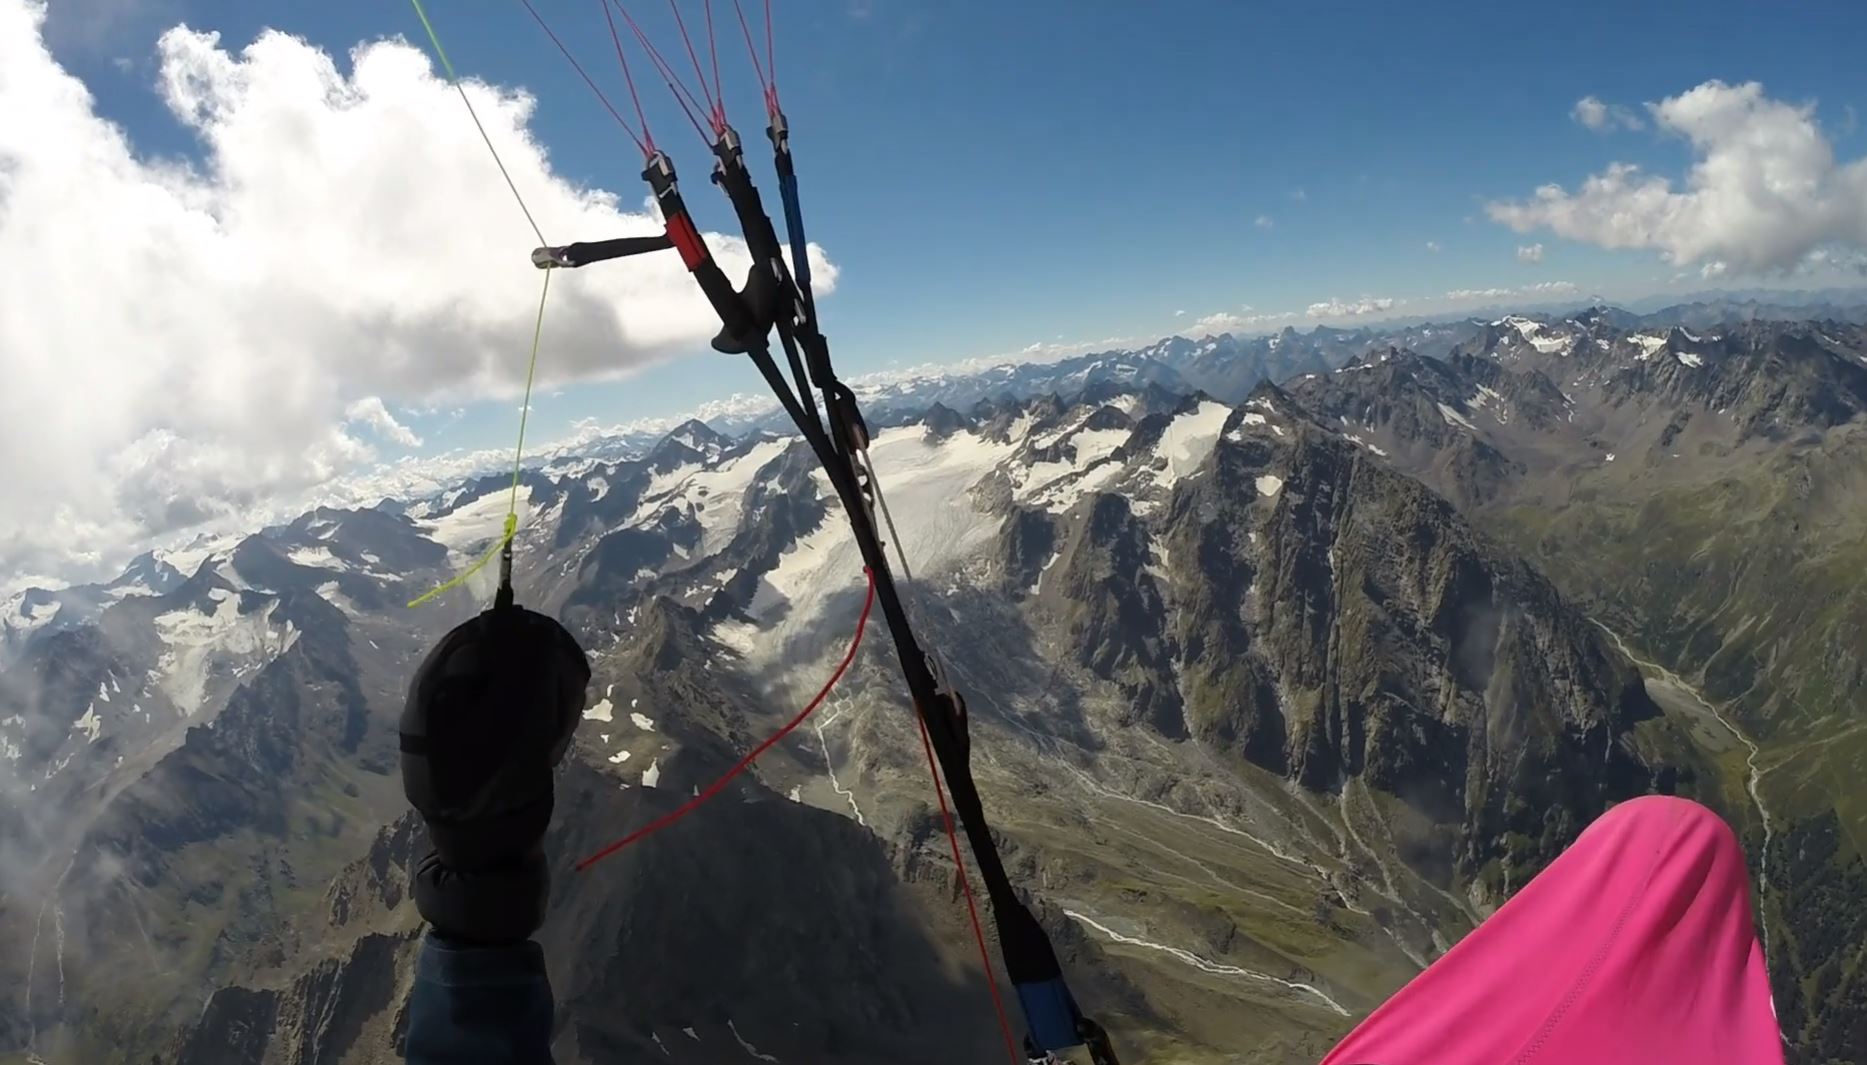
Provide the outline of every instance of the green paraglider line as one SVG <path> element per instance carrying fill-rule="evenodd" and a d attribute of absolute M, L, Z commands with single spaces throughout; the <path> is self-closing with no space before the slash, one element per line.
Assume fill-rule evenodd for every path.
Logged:
<path fill-rule="evenodd" d="M 420 0 L 410 0 L 441 63 L 450 83 L 460 96 L 489 151 L 541 245 L 549 244 L 529 210 L 472 105 Z"/>
<path fill-rule="evenodd" d="M 536 368 L 541 345 L 542 327 L 552 271 L 546 270 L 544 276 L 528 366 L 507 511 L 502 535 L 483 555 L 456 576 L 409 602 L 408 608 L 416 608 L 453 589 L 461 586 L 498 556 L 508 551 L 517 530 L 518 520 L 516 509 L 517 493 L 521 477 L 525 438 Z M 509 571 L 501 577 L 509 579 Z"/>

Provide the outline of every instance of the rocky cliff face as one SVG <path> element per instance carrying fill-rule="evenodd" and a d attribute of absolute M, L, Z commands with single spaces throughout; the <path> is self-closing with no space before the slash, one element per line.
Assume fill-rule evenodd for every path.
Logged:
<path fill-rule="evenodd" d="M 1648 671 L 1711 755 L 1713 771 L 1702 782 L 1743 831 L 1756 875 L 1761 914 L 1778 995 L 1792 1052 L 1818 1062 L 1836 1046 L 1835 1017 L 1852 1017 L 1863 986 L 1843 976 L 1857 951 L 1809 952 L 1801 944 L 1827 940 L 1837 910 L 1806 895 L 1806 884 L 1844 882 L 1859 856 L 1847 845 L 1784 876 L 1783 839 L 1829 839 L 1830 823 L 1867 825 L 1867 812 L 1848 789 L 1835 787 L 1863 757 L 1858 705 L 1867 683 L 1859 636 L 1866 630 L 1859 531 L 1867 513 L 1867 331 L 1846 322 L 1713 321 L 1698 327 L 1646 327 L 1592 311 L 1563 321 L 1505 318 L 1444 362 L 1396 351 L 1379 376 L 1355 369 L 1293 383 L 1292 394 L 1308 407 L 1343 416 L 1363 443 L 1454 500 L 1480 525 L 1523 550 L 1570 596 L 1653 664 Z M 1461 458 L 1488 452 L 1501 461 L 1476 468 Z M 1561 417 L 1547 392 L 1546 383 L 1560 388 Z M 1439 412 L 1440 424 L 1399 411 Z"/>
<path fill-rule="evenodd" d="M 1390 377 L 1370 393 L 1314 403 L 1267 385 L 1234 406 L 1208 394 L 1093 383 L 1084 394 L 932 412 L 876 432 L 873 454 L 914 578 L 905 591 L 917 631 L 970 700 L 977 772 L 1011 867 L 1067 956 L 1080 993 L 1141 1062 L 1308 1061 L 1622 796 L 1689 785 L 1699 766 L 1618 650 L 1533 568 L 1400 468 L 1397 424 L 1418 426 L 1417 457 L 1445 446 L 1507 485 L 1517 455 L 1465 446 L 1456 419 L 1480 416 L 1461 371 L 1523 408 L 1511 425 L 1569 425 L 1556 380 L 1478 364 L 1443 372 L 1393 353 L 1331 378 Z M 560 868 L 544 939 L 561 1005 L 559 1061 L 988 1061 L 995 1029 L 883 622 L 818 715 L 702 811 L 584 875 L 568 863 L 690 797 L 814 695 L 847 645 L 862 598 L 861 565 L 825 486 L 795 441 L 716 439 L 689 425 L 637 461 L 576 463 L 525 482 L 532 518 L 519 543 L 522 594 L 563 618 L 591 649 L 595 674 L 550 843 Z M 410 505 L 381 524 L 317 515 L 250 547 L 190 609 L 198 616 L 244 595 L 297 635 L 245 676 L 224 710 L 135 785 L 87 837 L 68 884 L 99 882 L 114 862 L 128 893 L 62 904 L 74 942 L 150 945 L 225 990 L 195 1000 L 131 1001 L 136 1026 L 53 1010 L 57 988 L 41 973 L 33 1013 L 175 1061 L 373 1062 L 393 1056 L 414 948 L 405 872 L 421 841 L 407 818 L 378 831 L 397 801 L 387 723 L 421 635 L 343 585 L 389 565 L 349 534 L 400 543 L 415 566 L 476 557 L 496 533 L 508 484 L 487 482 Z M 84 1002 L 125 1003 L 85 976 Z"/>
<path fill-rule="evenodd" d="M 1318 791 L 1338 790 L 1351 776 L 1398 797 L 1435 822 L 1459 826 L 1460 846 L 1432 863 L 1444 882 L 1469 880 L 1496 862 L 1510 868 L 1489 889 L 1517 882 L 1548 860 L 1608 803 L 1667 783 L 1663 767 L 1649 764 L 1627 742 L 1635 725 L 1658 714 L 1635 673 L 1539 573 L 1469 526 L 1451 505 L 1357 446 L 1311 422 L 1283 393 L 1264 387 L 1227 431 L 1214 456 L 1212 474 L 1176 494 L 1163 545 L 1177 565 L 1174 618 L 1185 653 L 1183 669 L 1195 734 Z"/>

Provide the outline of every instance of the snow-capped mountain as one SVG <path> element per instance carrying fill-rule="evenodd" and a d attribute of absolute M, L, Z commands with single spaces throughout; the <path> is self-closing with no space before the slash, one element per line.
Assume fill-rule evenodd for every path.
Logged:
<path fill-rule="evenodd" d="M 942 392 L 955 402 L 883 408 L 872 444 L 916 630 L 971 702 L 977 769 L 1010 858 L 1096 1011 L 1118 1013 L 1135 1036 L 1277 1060 L 1315 1059 L 1345 1027 L 1531 875 L 1609 801 L 1659 787 L 1724 802 L 1700 717 L 1650 697 L 1618 645 L 1529 564 L 1469 523 L 1516 501 L 1539 461 L 1588 462 L 1591 435 L 1617 426 L 1654 449 L 1693 443 L 1693 424 L 1663 437 L 1680 409 L 1724 410 L 1732 448 L 1854 426 L 1852 370 L 1829 368 L 1807 344 L 1849 356 L 1861 338 L 1833 324 L 1704 333 L 1616 325 L 1607 313 L 1414 327 L 1409 339 L 1443 358 L 1337 331 L 1157 345 L 1149 354 L 1058 365 L 1067 393 Z M 520 601 L 563 618 L 591 650 L 595 675 L 552 849 L 565 862 L 686 799 L 808 699 L 846 647 L 862 600 L 862 567 L 824 476 L 799 440 L 767 430 L 734 437 L 692 421 L 627 457 L 563 455 L 520 476 L 492 475 L 374 509 L 313 511 L 288 524 L 139 564 L 130 592 L 25 632 L 0 684 L 9 770 L 28 786 L 3 826 L 36 906 L 0 912 L 29 1000 L 0 1011 L 0 1029 L 37 1052 L 137 1045 L 176 1063 L 386 1056 L 413 927 L 404 898 L 417 835 L 401 814 L 390 734 L 403 680 L 427 640 L 490 597 L 490 573 L 416 612 L 403 604 L 486 555 L 516 498 Z M 570 967 L 563 1059 L 729 1062 L 748 1053 L 824 1063 L 980 1060 L 992 1031 L 899 1009 L 927 995 L 966 1011 L 986 1000 L 947 905 L 954 887 L 886 640 L 874 639 L 819 715 L 665 845 L 628 851 L 590 880 L 561 869 L 548 949 Z M 708 927 L 729 928 L 755 904 L 774 936 L 745 982 L 702 966 Z M 1281 351 L 1296 370 L 1281 389 L 1237 367 Z M 306 1022 L 338 1000 L 349 1020 L 333 1028 Z M 1189 384 L 1226 373 L 1231 400 Z"/>
<path fill-rule="evenodd" d="M 1628 747 L 1629 728 L 1652 711 L 1624 662 L 1531 571 L 1473 537 L 1450 508 L 1268 385 L 1230 405 L 1204 393 L 1088 379 L 1076 398 L 1000 399 L 878 427 L 871 452 L 912 578 L 906 586 L 917 629 L 973 703 L 980 774 L 1022 873 L 1098 1009 L 1133 1010 L 1137 1028 L 1225 1048 L 1321 1046 L 1476 919 L 1471 899 L 1498 899 L 1611 798 L 1670 781 L 1658 755 Z M 137 968 L 137 921 L 159 942 L 241 958 L 284 935 L 337 946 L 338 967 L 222 994 L 171 1049 L 179 1062 L 278 1057 L 311 996 L 396 985 L 410 927 L 399 881 L 413 845 L 404 827 L 380 839 L 321 916 L 281 902 L 336 871 L 296 821 L 329 805 L 393 811 L 393 683 L 428 632 L 474 609 L 484 591 L 453 591 L 426 615 L 400 604 L 482 555 L 500 534 L 512 482 L 491 476 L 388 510 L 318 511 L 205 555 L 183 586 L 147 600 L 147 639 L 121 668 L 163 694 L 183 737 L 80 825 L 42 848 L 70 999 L 118 1004 L 91 1039 L 134 1040 L 134 1025 L 175 1026 L 201 1007 L 186 993 L 113 997 L 95 967 Z M 973 1060 L 990 1048 L 990 1024 L 892 1028 L 860 1021 L 902 994 L 930 994 L 923 964 L 967 969 L 963 952 L 908 946 L 947 927 L 952 869 L 936 839 L 893 664 L 878 639 L 821 715 L 691 829 L 741 846 L 639 851 L 618 859 L 605 888 L 559 899 L 560 950 L 588 975 L 566 1001 L 600 1001 L 602 984 L 651 965 L 671 992 L 572 1016 L 577 1043 L 706 1062 L 738 1060 L 741 1039 L 784 1061 Z M 861 599 L 862 567 L 823 475 L 799 440 L 762 434 L 735 440 L 690 423 L 632 461 L 598 461 L 520 478 L 517 565 L 522 602 L 561 615 L 592 651 L 596 672 L 567 798 L 563 858 L 688 795 L 789 714 L 845 647 Z M 706 908 L 744 906 L 745 894 L 685 883 L 666 854 L 742 854 L 707 883 L 763 878 L 777 842 L 823 854 L 823 869 L 868 869 L 861 880 L 799 881 L 776 920 L 816 946 L 813 979 L 853 979 L 840 965 L 880 950 L 895 960 L 859 980 L 861 995 L 799 998 L 692 968 L 692 943 L 635 920 L 674 893 Z M 269 895 L 176 927 L 170 886 L 204 884 L 211 854 L 234 855 Z M 1395 794 L 1455 847 L 1402 848 L 1367 836 Z M 31 1026 L 82 1040 L 30 950 Z M 390 1013 L 366 1009 L 344 1033 L 305 1036 L 319 1045 L 387 1037 Z M 1527 717 L 1521 751 L 1476 727 L 1495 713 Z M 909 913 L 889 932 L 851 930 L 847 912 Z M 108 888 L 111 861 L 146 871 L 148 889 Z M 1542 825 L 1528 838 L 1505 794 L 1531 796 Z M 1557 787 L 1520 767 L 1587 762 Z M 250 970 L 222 962 L 204 968 L 203 981 L 244 984 Z M 1493 702 L 1487 677 L 1507 668 L 1516 679 L 1508 705 Z M 1319 940 L 1282 922 L 1286 911 L 1339 930 Z M 1445 676 L 1476 639 L 1490 658 Z M 1397 556 L 1383 545 L 1398 526 L 1418 549 Z M 1255 1035 L 1225 1020 L 1250 1001 Z M 602 945 L 627 934 L 638 946 L 620 955 Z M 86 750 L 89 723 L 63 733 Z M 1147 882 L 1140 896 L 1104 886 Z"/>

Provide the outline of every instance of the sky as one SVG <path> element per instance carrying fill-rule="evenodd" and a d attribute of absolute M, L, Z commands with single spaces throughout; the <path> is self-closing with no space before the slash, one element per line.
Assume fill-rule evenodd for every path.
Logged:
<path fill-rule="evenodd" d="M 1858 284 L 1867 247 L 1866 8 L 1857 2 L 1527 5 L 1312 3 L 1275 9 L 1227 0 L 773 0 L 777 86 L 791 122 L 826 331 L 845 376 L 980 358 L 1035 358 L 1187 334 L 1340 324 L 1599 294 L 1615 300 L 1718 286 Z M 526 258 L 537 241 L 430 50 L 412 6 L 353 0 L 0 0 L 0 334 L 0 444 L 10 456 L 0 492 L 40 503 L 0 518 L 0 585 L 25 574 L 54 581 L 119 564 L 130 549 L 203 528 L 289 513 L 309 499 L 351 499 L 473 462 L 513 439 L 541 279 Z M 434 23 L 532 215 L 552 242 L 658 231 L 639 178 L 641 153 L 516 1 L 431 0 Z M 554 276 L 529 431 L 537 441 L 700 409 L 759 386 L 749 365 L 705 350 L 711 314 L 671 254 Z M 730 274 L 747 265 L 723 198 L 706 183 L 706 150 L 633 40 L 625 40 L 650 132 L 684 170 L 688 200 Z M 614 105 L 635 118 L 598 2 L 533 0 Z M 726 105 L 763 174 L 760 92 L 730 0 L 713 0 Z M 666 0 L 629 0 L 628 8 L 690 86 L 698 85 Z M 708 68 L 704 0 L 677 0 Z M 763 0 L 741 0 L 762 37 Z"/>

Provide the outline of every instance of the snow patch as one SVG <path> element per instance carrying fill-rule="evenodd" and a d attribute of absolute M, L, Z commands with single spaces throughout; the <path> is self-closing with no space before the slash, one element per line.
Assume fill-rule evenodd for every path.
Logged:
<path fill-rule="evenodd" d="M 319 585 L 316 590 L 317 595 L 339 609 L 343 613 L 351 617 L 359 617 L 363 612 L 355 604 L 341 593 L 339 582 L 335 581 L 328 581 Z"/>
<path fill-rule="evenodd" d="M 1698 368 L 1703 366 L 1703 359 L 1700 355 L 1690 352 L 1681 352 L 1676 355 L 1677 361 L 1681 364 L 1691 368 Z"/>
<path fill-rule="evenodd" d="M 1160 447 L 1168 462 L 1166 483 L 1170 484 L 1192 473 L 1202 464 L 1215 448 L 1224 425 L 1231 412 L 1224 404 L 1208 401 L 1202 403 L 1194 410 L 1176 417 L 1166 428 L 1161 438 Z M 1263 404 L 1262 409 L 1275 412 L 1266 400 L 1254 400 L 1250 405 Z"/>
<path fill-rule="evenodd" d="M 1632 335 L 1630 339 L 1642 349 L 1641 353 L 1635 356 L 1636 361 L 1646 361 L 1667 347 L 1668 339 L 1665 335 L 1656 335 L 1648 333 L 1640 333 Z"/>
<path fill-rule="evenodd" d="M 701 554 L 713 554 L 720 550 L 738 529 L 745 495 L 760 470 L 777 458 L 794 443 L 791 438 L 778 438 L 761 442 L 741 454 L 709 467 L 687 464 L 667 473 L 656 475 L 643 494 L 641 504 L 627 524 L 635 524 L 652 518 L 671 506 L 694 512 L 702 530 Z"/>
<path fill-rule="evenodd" d="M 1265 474 L 1256 478 L 1255 485 L 1258 492 L 1261 496 L 1270 497 L 1274 496 L 1280 491 L 1284 484 L 1284 480 L 1275 475 Z"/>
<path fill-rule="evenodd" d="M 1489 407 L 1499 424 L 1509 424 L 1509 408 L 1501 394 L 1488 386 L 1480 384 L 1474 394 L 1466 400 L 1466 406 L 1475 413 Z"/>
<path fill-rule="evenodd" d="M 760 1052 L 758 1048 L 744 1038 L 738 1031 L 733 1021 L 729 1019 L 728 1024 L 729 1030 L 741 1048 L 751 1057 L 757 1060 L 781 1065 L 780 1059 L 772 1055 Z"/>
<path fill-rule="evenodd" d="M 625 750 L 614 753 L 608 760 L 609 763 L 619 765 L 627 762 L 631 756 L 631 752 Z"/>
<path fill-rule="evenodd" d="M 494 489 L 440 518 L 416 523 L 429 538 L 458 554 L 472 555 L 484 550 L 487 545 L 503 536 L 509 489 Z M 531 497 L 531 484 L 520 484 L 517 505 L 521 526 L 525 525 Z"/>
<path fill-rule="evenodd" d="M 343 571 L 348 568 L 344 562 L 336 557 L 328 547 L 319 546 L 310 548 L 295 548 L 286 555 L 292 563 L 302 567 Z"/>
<path fill-rule="evenodd" d="M 1470 431 L 1476 432 L 1476 427 L 1468 420 L 1455 410 L 1443 403 L 1436 403 L 1436 407 L 1447 424 L 1454 424 L 1462 427 Z"/>
<path fill-rule="evenodd" d="M 94 705 L 87 707 L 86 713 L 74 722 L 73 732 L 86 732 L 89 743 L 95 743 L 101 734 L 103 724 Z"/>
<path fill-rule="evenodd" d="M 646 731 L 655 731 L 656 727 L 655 722 L 650 718 L 638 712 L 631 712 L 630 719 L 635 726 L 640 729 Z"/>
<path fill-rule="evenodd" d="M 969 431 L 957 432 L 938 443 L 928 442 L 918 424 L 886 430 L 875 438 L 870 452 L 906 553 L 918 577 L 931 577 L 956 559 L 967 557 L 992 539 L 1003 518 L 977 509 L 969 490 L 986 473 L 1017 450 L 1013 444 L 991 441 Z M 753 621 L 776 629 L 760 642 L 762 648 L 780 649 L 792 631 L 813 628 L 827 599 L 861 591 L 863 566 L 846 523 L 833 512 L 818 528 L 786 548 L 773 569 L 763 575 L 746 613 Z M 820 473 L 812 477 L 821 494 L 828 494 L 827 482 Z"/>
<path fill-rule="evenodd" d="M 591 502 L 599 501 L 607 496 L 610 490 L 610 484 L 606 477 L 599 476 L 589 478 L 586 483 L 592 494 Z"/>
<path fill-rule="evenodd" d="M 641 781 L 642 786 L 650 788 L 658 787 L 660 776 L 658 757 L 651 761 L 650 767 L 644 771 Z"/>
<path fill-rule="evenodd" d="M 241 614 L 239 597 L 223 589 L 211 589 L 208 594 L 216 604 L 211 614 L 188 609 L 156 616 L 152 624 L 167 647 L 156 664 L 156 681 L 185 717 L 202 709 L 210 680 L 217 671 L 242 666 L 250 668 L 285 652 L 295 643 L 299 631 L 289 622 L 280 630 L 269 624 L 277 603 L 268 603 L 263 609 Z"/>
<path fill-rule="evenodd" d="M 1605 456 L 1605 461 L 1610 463 L 1616 460 L 1616 453 L 1607 453 Z"/>
<path fill-rule="evenodd" d="M 1516 316 L 1510 316 L 1493 325 L 1507 324 L 1513 327 L 1522 339 L 1542 354 L 1567 354 L 1573 345 L 1574 337 L 1546 332 L 1542 324 L 1529 319 Z"/>
<path fill-rule="evenodd" d="M 613 707 L 609 698 L 605 697 L 583 712 L 582 717 L 586 720 L 593 720 L 607 723 L 613 720 L 612 711 Z"/>

